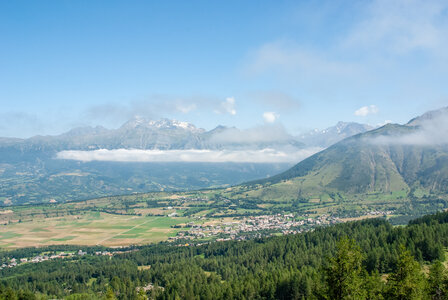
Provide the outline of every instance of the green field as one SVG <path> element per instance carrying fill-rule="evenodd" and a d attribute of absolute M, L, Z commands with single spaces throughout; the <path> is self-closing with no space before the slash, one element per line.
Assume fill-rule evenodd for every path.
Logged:
<path fill-rule="evenodd" d="M 173 225 L 189 222 L 190 218 L 179 217 L 175 218 L 171 218 L 164 216 L 128 216 L 94 212 L 81 215 L 73 215 L 60 217 L 40 218 L 19 222 L 13 222 L 3 226 L 0 236 L 0 248 L 15 248 L 35 246 L 43 246 L 57 244 L 90 245 L 119 246 L 133 244 L 143 244 L 152 243 L 165 240 L 169 237 L 175 235 L 179 229 L 170 227 Z"/>

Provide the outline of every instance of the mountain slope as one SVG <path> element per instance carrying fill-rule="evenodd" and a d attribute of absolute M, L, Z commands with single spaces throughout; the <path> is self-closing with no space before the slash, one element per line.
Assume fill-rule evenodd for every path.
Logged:
<path fill-rule="evenodd" d="M 387 201 L 391 204 L 407 200 L 420 199 L 440 195 L 444 197 L 448 190 L 448 145 L 442 142 L 434 144 L 422 143 L 416 139 L 414 144 L 412 139 L 423 134 L 431 134 L 429 124 L 448 117 L 448 110 L 443 109 L 422 116 L 405 125 L 389 124 L 377 129 L 348 138 L 304 160 L 283 173 L 269 178 L 248 183 L 240 187 L 236 187 L 234 193 L 243 193 L 249 197 L 265 201 L 296 201 L 309 204 L 310 207 L 331 206 L 367 205 L 375 202 L 382 202 Z M 425 120 L 423 123 L 415 120 Z M 444 129 L 438 128 L 438 132 Z"/>

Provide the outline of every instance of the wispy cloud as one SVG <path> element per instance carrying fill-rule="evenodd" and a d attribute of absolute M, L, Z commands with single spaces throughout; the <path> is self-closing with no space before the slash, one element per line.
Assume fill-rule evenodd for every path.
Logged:
<path fill-rule="evenodd" d="M 343 46 L 354 48 L 361 48 L 371 52 L 388 52 L 394 54 L 402 54 L 410 51 L 422 49 L 432 51 L 438 49 L 448 41 L 448 27 L 447 14 L 448 4 L 446 1 L 404 0 L 378 0 L 370 2 L 367 6 L 364 19 L 352 29 L 342 42 Z"/>
<path fill-rule="evenodd" d="M 277 41 L 262 45 L 252 56 L 252 59 L 249 63 L 246 69 L 249 74 L 257 75 L 268 72 L 277 72 L 289 74 L 298 74 L 310 76 L 321 76 L 346 75 L 351 74 L 355 71 L 354 66 L 348 63 L 332 59 L 321 53 L 315 50 L 309 50 L 301 46 L 294 42 L 288 41 Z"/>
<path fill-rule="evenodd" d="M 235 98 L 231 97 L 229 97 L 224 100 L 226 101 L 221 102 L 219 107 L 214 110 L 215 112 L 216 113 L 221 114 L 225 114 L 236 115 L 237 112 L 235 106 Z"/>
<path fill-rule="evenodd" d="M 369 106 L 364 106 L 355 111 L 354 114 L 356 116 L 364 117 L 369 115 L 376 114 L 380 111 L 376 105 L 371 105 Z"/>
<path fill-rule="evenodd" d="M 228 113 L 232 115 L 236 114 L 235 103 L 235 98 L 227 98 L 224 102 L 216 97 L 195 96 L 185 97 L 180 97 L 169 95 L 153 95 L 143 100 L 137 101 L 132 101 L 124 104 L 120 103 L 107 103 L 90 107 L 83 113 L 83 118 L 87 120 L 102 121 L 111 121 L 121 123 L 137 116 L 155 119 L 156 118 L 165 117 L 171 114 L 188 114 L 200 110 L 207 113 L 214 111 L 224 114 Z"/>
<path fill-rule="evenodd" d="M 247 69 L 252 74 L 257 74 L 275 71 L 289 73 L 332 75 L 338 74 L 346 75 L 355 74 L 360 71 L 360 65 L 366 64 L 366 59 L 372 59 L 379 63 L 376 59 L 380 56 L 384 58 L 391 56 L 396 57 L 416 51 L 424 51 L 434 54 L 446 56 L 446 47 L 448 43 L 448 2 L 444 0 L 427 1 L 423 0 L 374 0 L 357 5 L 357 12 L 358 16 L 353 23 L 349 23 L 348 28 L 337 32 L 333 42 L 322 52 L 321 46 L 306 45 L 292 40 L 276 40 L 265 43 L 252 53 Z"/>
<path fill-rule="evenodd" d="M 199 104 L 205 106 L 206 101 L 210 103 L 208 105 L 213 106 L 213 102 L 217 101 L 214 99 L 206 99 L 202 97 L 181 98 L 179 97 L 167 95 L 154 95 L 142 100 L 129 102 L 125 104 L 117 103 L 107 103 L 100 105 L 93 106 L 87 109 L 85 115 L 90 118 L 121 118 L 128 119 L 137 115 L 148 117 L 153 117 L 161 114 L 178 112 L 186 114 L 195 110 Z"/>
<path fill-rule="evenodd" d="M 329 20 L 344 24 L 341 28 L 322 33 L 320 37 L 315 39 L 290 37 L 286 40 L 281 38 L 269 40 L 259 45 L 257 49 L 248 53 L 244 70 L 252 77 L 260 78 L 267 82 L 286 84 L 296 89 L 313 91 L 317 95 L 323 94 L 325 98 L 337 99 L 345 96 L 346 102 L 357 103 L 360 94 L 365 97 L 366 91 L 383 87 L 381 90 L 370 93 L 366 97 L 382 96 L 380 102 L 393 101 L 403 103 L 407 101 L 419 101 L 419 97 L 426 96 L 428 102 L 440 96 L 441 84 L 437 81 L 428 81 L 429 77 L 441 78 L 446 77 L 448 61 L 448 2 L 444 0 L 427 1 L 423 0 L 372 0 L 346 6 L 353 11 L 354 16 L 343 20 L 334 17 L 342 9 L 340 5 L 327 5 L 327 13 L 321 22 L 319 18 L 313 21 L 320 23 L 316 28 L 327 28 Z"/>
<path fill-rule="evenodd" d="M 321 150 L 320 148 L 310 148 L 288 152 L 271 149 L 237 151 L 225 150 L 220 151 L 212 150 L 149 150 L 121 149 L 109 150 L 103 149 L 92 151 L 62 151 L 57 154 L 58 159 L 76 160 L 85 162 L 96 161 L 131 162 L 206 162 L 223 163 L 227 162 L 250 163 L 295 163 L 304 159 Z"/>
<path fill-rule="evenodd" d="M 176 110 L 184 114 L 190 113 L 191 112 L 197 109 L 197 104 L 195 103 L 176 103 Z"/>

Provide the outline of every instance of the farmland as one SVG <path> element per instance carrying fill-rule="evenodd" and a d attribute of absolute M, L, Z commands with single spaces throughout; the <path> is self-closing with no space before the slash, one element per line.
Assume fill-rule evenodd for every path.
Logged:
<path fill-rule="evenodd" d="M 2 232 L 0 232 L 0 247 L 15 248 L 61 244 L 90 245 L 119 246 L 133 244 L 143 244 L 156 242 L 165 240 L 170 236 L 176 235 L 178 228 L 172 228 L 171 226 L 189 221 L 189 218 L 172 218 L 157 216 L 145 216 L 123 215 L 110 214 L 101 212 L 90 212 L 79 215 L 68 215 L 60 217 L 40 218 L 24 221 L 11 223 L 3 226 Z"/>

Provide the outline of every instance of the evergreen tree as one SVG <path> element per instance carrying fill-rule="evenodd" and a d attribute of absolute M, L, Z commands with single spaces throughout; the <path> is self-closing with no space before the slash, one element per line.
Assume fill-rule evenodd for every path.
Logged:
<path fill-rule="evenodd" d="M 374 300 L 380 300 L 384 299 L 383 294 L 385 288 L 385 284 L 381 279 L 381 277 L 377 270 L 371 273 L 373 274 L 369 274 L 365 271 L 364 275 L 365 281 L 363 287 L 367 294 L 367 299 Z"/>
<path fill-rule="evenodd" d="M 137 300 L 147 300 L 148 298 L 146 294 L 146 293 L 143 288 L 140 288 L 137 295 Z"/>
<path fill-rule="evenodd" d="M 325 269 L 326 277 L 326 281 L 328 290 L 327 292 L 328 298 L 336 300 L 341 299 L 366 299 L 366 292 L 362 287 L 363 283 L 362 272 L 362 261 L 363 257 L 360 248 L 356 245 L 354 241 L 345 237 L 338 242 L 336 255 L 330 259 L 330 265 Z"/>
<path fill-rule="evenodd" d="M 423 299 L 425 295 L 424 290 L 424 276 L 421 271 L 421 267 L 408 250 L 401 244 L 396 270 L 389 276 L 387 284 L 388 288 L 387 298 L 401 300 Z"/>
<path fill-rule="evenodd" d="M 448 278 L 445 267 L 440 261 L 436 261 L 431 267 L 429 273 L 427 291 L 430 299 L 437 300 L 448 299 Z"/>
<path fill-rule="evenodd" d="M 111 290 L 113 289 L 109 287 L 107 290 L 105 297 L 106 300 L 113 300 L 117 299 L 113 290 Z"/>

